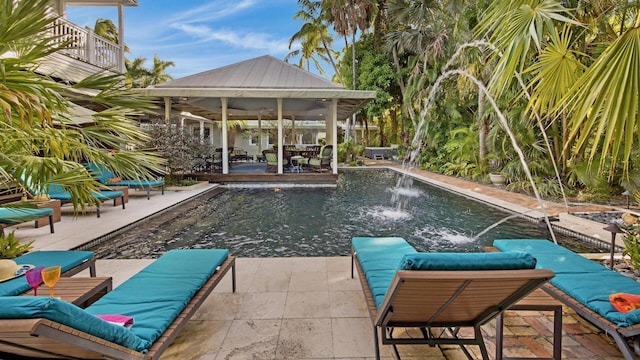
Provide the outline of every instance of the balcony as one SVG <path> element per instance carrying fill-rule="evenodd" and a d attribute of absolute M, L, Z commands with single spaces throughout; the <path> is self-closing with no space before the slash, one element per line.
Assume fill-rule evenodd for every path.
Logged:
<path fill-rule="evenodd" d="M 50 76 L 73 82 L 77 82 L 90 75 L 105 71 L 112 73 L 125 73 L 125 67 L 121 46 L 95 34 L 92 29 L 81 27 L 62 18 L 57 18 L 52 30 L 58 44 L 65 45 L 63 49 L 49 56 L 40 70 Z"/>

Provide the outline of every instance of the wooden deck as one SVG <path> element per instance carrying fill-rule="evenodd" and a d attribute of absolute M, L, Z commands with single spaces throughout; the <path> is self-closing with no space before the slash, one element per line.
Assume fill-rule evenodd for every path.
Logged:
<path fill-rule="evenodd" d="M 311 185 L 315 184 L 320 185 L 337 185 L 338 174 L 326 173 L 287 173 L 283 174 L 263 173 L 240 173 L 222 174 L 218 173 L 208 174 L 191 174 L 190 177 L 194 177 L 201 181 L 208 181 L 212 183 L 228 184 L 231 183 L 253 183 L 296 184 Z"/>

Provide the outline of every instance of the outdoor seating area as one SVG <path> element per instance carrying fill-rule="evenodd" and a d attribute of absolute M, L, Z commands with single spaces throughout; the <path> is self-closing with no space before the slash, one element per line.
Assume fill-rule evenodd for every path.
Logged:
<path fill-rule="evenodd" d="M 113 200 L 113 207 L 118 205 L 117 199 L 120 199 L 120 203 L 123 209 L 125 209 L 124 193 L 121 191 L 115 191 L 105 190 L 103 191 L 93 191 L 92 194 L 95 198 L 97 202 L 96 207 L 96 211 L 98 219 L 100 216 L 100 203 L 109 200 Z M 51 199 L 60 200 L 62 204 L 71 203 L 72 201 L 72 196 L 71 192 L 65 190 L 60 186 L 55 184 L 51 184 L 48 189 L 46 195 Z"/>
<path fill-rule="evenodd" d="M 84 164 L 87 169 L 99 182 L 108 187 L 126 186 L 126 187 L 134 189 L 142 189 L 146 191 L 148 200 L 150 197 L 150 190 L 156 188 L 160 188 L 162 196 L 164 193 L 165 184 L 163 179 L 123 179 L 115 174 L 114 172 L 104 166 L 98 164 L 90 163 L 91 164 Z M 123 203 L 123 209 L 124 207 L 124 201 Z"/>
<path fill-rule="evenodd" d="M 235 257 L 229 255 L 228 250 L 219 249 L 177 250 L 169 251 L 115 289 L 107 292 L 84 309 L 66 301 L 48 297 L 16 296 L 0 296 L 0 351 L 16 355 L 47 358 L 56 357 L 95 359 L 106 357 L 120 359 L 157 359 L 171 343 L 228 271 L 232 271 L 232 291 L 235 292 Z M 98 316 L 109 314 L 126 314 L 134 323 L 130 328 L 105 321 Z M 149 306 L 155 303 L 161 306 Z"/>
<path fill-rule="evenodd" d="M 482 359 L 490 359 L 488 354 L 480 327 L 496 317 L 553 277 L 553 272 L 547 269 L 535 269 L 536 259 L 528 253 L 521 252 L 501 253 L 419 253 L 402 238 L 379 238 L 357 237 L 352 239 L 352 278 L 356 266 L 373 325 L 375 353 L 376 359 L 380 359 L 379 336 L 382 344 L 392 344 L 395 355 L 400 358 L 397 345 L 422 344 L 431 346 L 447 344 L 458 345 L 469 359 L 475 359 L 467 349 L 469 345 L 478 346 Z M 413 328 L 420 329 L 422 337 L 394 335 L 394 328 Z M 464 328 L 470 328 L 468 337 L 459 331 Z"/>
<path fill-rule="evenodd" d="M 381 360 L 396 357 L 394 346 L 402 358 L 458 359 L 466 355 L 460 347 L 441 345 L 433 338 L 424 343 L 423 324 L 434 338 L 449 325 L 459 338 L 473 336 L 476 331 L 472 322 L 466 329 L 447 317 L 448 324 L 426 321 L 424 316 L 434 309 L 424 307 L 424 296 L 428 296 L 428 303 L 441 304 L 436 311 L 441 320 L 449 313 L 458 313 L 455 301 L 444 300 L 450 287 L 465 288 L 457 297 L 464 308 L 473 309 L 483 301 L 495 302 L 500 309 L 486 313 L 490 318 L 498 311 L 503 319 L 505 341 L 501 342 L 504 356 L 549 358 L 552 351 L 551 338 L 558 334 L 549 311 L 535 311 L 530 317 L 516 305 L 505 310 L 495 289 L 503 288 L 506 278 L 495 277 L 496 273 L 528 272 L 533 270 L 457 270 L 443 269 L 417 270 L 412 267 L 431 262 L 440 254 L 420 254 L 403 239 L 384 240 L 376 238 L 353 239 L 355 257 L 307 258 L 247 258 L 233 259 L 238 265 L 238 290 L 233 292 L 234 275 L 220 273 L 218 283 L 181 327 L 170 325 L 154 343 L 146 355 L 110 341 L 98 340 L 98 335 L 76 329 L 74 325 L 38 317 L 34 319 L 5 319 L 0 321 L 0 339 L 7 340 L 8 332 L 13 331 L 19 336 L 11 340 L 37 348 L 45 346 L 64 349 L 81 358 L 128 356 L 146 358 L 181 359 L 186 351 L 195 358 L 220 358 L 239 359 L 258 354 L 267 359 L 291 358 L 308 359 L 374 358 L 378 347 Z M 77 304 L 78 316 L 84 316 L 100 306 L 118 312 L 136 301 L 129 298 L 140 279 L 146 266 L 164 263 L 151 259 L 99 259 L 79 253 L 80 267 L 68 262 L 77 281 L 61 280 L 54 293 L 65 301 L 46 302 L 53 312 Z M 131 198 L 125 218 L 119 209 L 106 208 L 102 220 L 90 215 L 79 220 L 64 216 L 55 234 L 44 234 L 33 226 L 13 225 L 22 238 L 36 239 L 37 250 L 18 258 L 17 262 L 43 266 L 67 263 L 61 256 L 78 252 L 52 249 L 71 249 L 193 196 L 196 192 L 168 192 L 163 196 L 153 196 L 150 201 L 141 196 Z M 584 357 L 613 359 L 622 358 L 615 342 L 583 321 L 571 307 L 565 306 L 561 316 L 566 327 L 562 333 L 562 358 Z M 476 321 L 488 354 L 498 353 L 498 317 L 485 321 Z M 24 300 L 36 308 L 44 306 L 44 300 L 34 301 L 31 289 L 23 286 Z M 473 358 L 482 358 L 482 351 L 477 337 L 474 345 L 464 344 Z M 0 353 L 22 351 L 32 357 L 37 354 L 14 346 L 0 347 Z M 191 261 L 180 260 L 180 266 L 166 266 L 179 271 L 190 269 Z M 138 301 L 148 307 L 152 294 L 148 290 Z M 418 327 L 412 330 L 401 316 L 412 316 Z M 472 264 L 467 256 L 493 256 L 488 254 L 466 254 L 459 263 Z M 417 256 L 402 267 L 398 265 L 408 253 Z M 111 298 L 124 300 L 114 304 L 102 299 L 112 292 Z M 543 262 L 534 250 L 526 252 L 536 257 L 538 268 Z M 456 262 L 448 258 L 442 262 L 449 267 Z M 163 281 L 172 281 L 173 269 Z M 4 286 L 12 281 L 0 283 L 0 295 Z M 482 283 L 487 275 L 495 280 Z M 70 286 L 83 291 L 69 291 Z M 518 260 L 530 263 L 529 257 Z M 387 283 L 384 290 L 377 284 Z M 215 257 L 207 255 L 207 263 Z M 372 327 L 378 337 L 377 346 Z M 472 291 L 475 285 L 482 290 Z M 469 316 L 480 319 L 477 313 Z M 11 324 L 11 331 L 4 324 Z"/>

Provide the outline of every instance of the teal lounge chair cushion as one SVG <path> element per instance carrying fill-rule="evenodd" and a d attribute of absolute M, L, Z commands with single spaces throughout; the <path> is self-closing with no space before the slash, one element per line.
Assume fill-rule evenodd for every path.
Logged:
<path fill-rule="evenodd" d="M 134 317 L 134 323 L 131 330 L 135 335 L 151 344 L 159 338 L 197 292 L 227 258 L 229 254 L 228 250 L 218 249 L 191 249 L 187 250 L 173 250 L 169 251 L 132 277 L 84 310 L 94 315 L 103 314 L 116 314 Z"/>
<path fill-rule="evenodd" d="M 6 296 L 0 298 L 0 318 L 5 319 L 22 319 L 43 318 L 60 323 L 78 330 L 137 351 L 144 351 L 149 348 L 151 344 L 147 341 L 139 338 L 133 334 L 130 330 L 124 327 L 108 323 L 90 314 L 73 304 L 54 298 L 38 296 Z"/>
<path fill-rule="evenodd" d="M 559 246 L 548 240 L 544 239 L 516 239 L 502 240 L 494 240 L 493 246 L 502 251 L 518 251 L 531 253 L 538 259 L 537 267 L 540 268 L 552 269 L 557 276 L 561 274 L 584 273 L 591 273 L 605 271 L 611 271 L 599 263 L 587 259 L 561 246 Z"/>
<path fill-rule="evenodd" d="M 47 194 L 48 194 L 50 198 L 59 200 L 64 201 L 72 201 L 72 196 L 71 192 L 64 190 L 60 185 L 54 184 L 50 184 Z M 123 191 L 93 191 L 92 194 L 97 200 L 103 201 L 121 197 L 123 196 Z"/>
<path fill-rule="evenodd" d="M 140 187 L 144 188 L 149 187 L 155 187 L 160 186 L 164 184 L 164 180 L 120 180 L 122 181 L 108 183 L 108 185 L 113 186 L 126 186 L 135 188 L 136 187 Z"/>
<path fill-rule="evenodd" d="M 538 259 L 537 268 L 551 269 L 557 275 L 549 282 L 570 296 L 583 305 L 621 327 L 631 326 L 640 323 L 640 309 L 625 314 L 616 311 L 609 301 L 609 295 L 618 292 L 640 295 L 640 283 L 609 269 L 594 261 L 585 258 L 569 250 L 544 239 L 514 239 L 504 240 L 494 240 L 493 245 L 501 251 L 528 251 Z"/>
<path fill-rule="evenodd" d="M 407 241 L 399 237 L 354 237 L 352 240 L 352 247 L 356 254 L 376 303 L 376 307 L 380 306 L 398 268 L 398 264 L 405 255 L 418 252 Z"/>
<path fill-rule="evenodd" d="M 12 208 L 0 207 L 0 223 L 7 224 L 16 224 L 28 221 L 39 219 L 39 218 L 53 214 L 53 209 L 49 208 L 18 208 L 14 207 Z"/>
<path fill-rule="evenodd" d="M 418 253 L 405 255 L 399 264 L 399 269 L 404 270 L 437 270 L 452 271 L 475 270 L 505 270 L 534 269 L 536 265 L 536 260 L 531 254 L 523 252 L 495 252 L 493 253 Z"/>
<path fill-rule="evenodd" d="M 108 191 L 104 190 L 106 191 L 96 191 L 92 192 L 93 196 L 95 196 L 97 199 L 102 201 L 109 200 L 116 198 L 119 198 L 123 196 L 123 192 L 121 191 Z"/>
<path fill-rule="evenodd" d="M 28 264 L 47 267 L 57 265 L 61 265 L 61 272 L 63 273 L 93 258 L 94 254 L 90 251 L 34 251 L 18 257 L 13 260 L 18 264 Z M 27 291 L 32 288 L 27 283 L 23 275 L 16 278 L 0 283 L 0 296 L 12 296 L 19 295 Z"/>
<path fill-rule="evenodd" d="M 117 175 L 107 168 L 102 165 L 94 163 L 89 163 L 84 166 L 100 183 L 112 186 L 144 187 L 142 188 L 160 186 L 164 184 L 164 180 L 161 179 L 157 180 L 128 180 L 124 179 L 116 182 L 110 182 L 111 179 L 117 178 Z"/>

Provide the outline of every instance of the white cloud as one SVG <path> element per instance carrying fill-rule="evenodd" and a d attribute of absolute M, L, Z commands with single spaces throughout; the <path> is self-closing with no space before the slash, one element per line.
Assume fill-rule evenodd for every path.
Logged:
<path fill-rule="evenodd" d="M 203 22 L 208 22 L 224 18 L 237 13 L 252 6 L 258 2 L 255 0 L 243 0 L 237 1 L 231 0 L 229 1 L 212 1 L 201 6 L 183 11 L 168 19 L 172 23 L 179 22 L 187 24 Z"/>
<path fill-rule="evenodd" d="M 196 26 L 182 24 L 174 26 L 178 29 L 191 36 L 199 39 L 205 42 L 219 41 L 235 47 L 251 49 L 258 49 L 267 50 L 273 53 L 284 53 L 289 51 L 288 46 L 288 39 L 275 39 L 271 34 L 263 33 L 244 32 L 236 30 L 213 30 L 207 26 L 202 25 Z"/>

